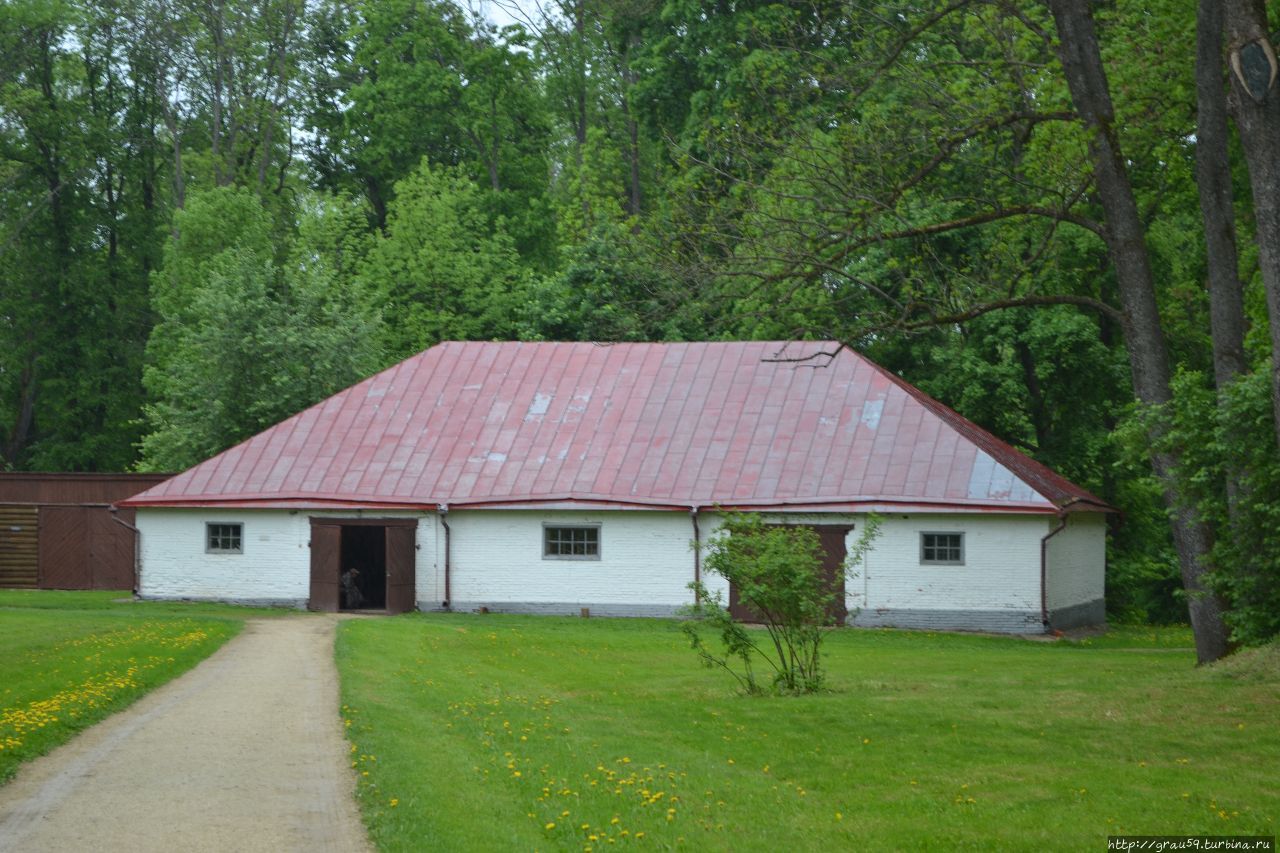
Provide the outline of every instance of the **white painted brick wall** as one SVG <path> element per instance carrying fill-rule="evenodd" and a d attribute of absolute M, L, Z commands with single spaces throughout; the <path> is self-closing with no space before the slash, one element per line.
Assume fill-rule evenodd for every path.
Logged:
<path fill-rule="evenodd" d="M 1040 611 L 1040 540 L 1050 529 L 1046 516 L 999 516 L 991 514 L 907 514 L 883 515 L 880 534 L 858 577 L 847 588 L 850 607 L 872 610 L 1001 610 Z M 924 532 L 964 532 L 965 565 L 922 565 L 920 559 L 920 534 Z"/>
<path fill-rule="evenodd" d="M 1047 550 L 1047 596 L 1050 610 L 1103 599 L 1105 594 L 1105 517 L 1101 513 L 1078 512 L 1067 514 L 1067 527 L 1049 540 Z"/>
<path fill-rule="evenodd" d="M 224 510 L 139 508 L 136 523 L 141 533 L 141 596 L 148 598 L 219 599 L 304 605 L 310 594 L 310 517 L 357 517 L 355 512 L 319 512 L 276 510 Z M 204 549 L 207 523 L 242 523 L 243 554 L 208 554 Z M 430 518 L 421 519 L 421 513 L 381 512 L 365 513 L 363 517 L 419 517 L 417 564 L 419 578 L 431 572 Z M 423 545 L 425 532 L 428 545 Z"/>
<path fill-rule="evenodd" d="M 454 603 L 579 603 L 583 606 L 600 603 L 678 606 L 690 603 L 693 597 L 687 586 L 694 576 L 693 529 L 688 512 L 610 511 L 583 512 L 520 510 L 455 510 L 447 516 L 451 531 L 451 592 Z M 600 524 L 601 560 L 558 560 L 542 558 L 544 525 L 556 524 Z M 443 538 L 436 537 L 433 577 L 419 580 L 419 592 L 434 592 L 424 602 L 440 602 L 443 584 Z M 706 516 L 700 522 L 705 536 L 715 525 Z"/>
<path fill-rule="evenodd" d="M 141 533 L 141 595 L 150 598 L 177 598 L 305 601 L 309 594 L 309 532 L 306 514 L 291 515 L 282 511 L 210 511 L 197 509 L 138 509 L 136 523 Z M 206 527 L 207 523 L 242 523 L 242 554 L 206 554 Z"/>
<path fill-rule="evenodd" d="M 456 510 L 448 514 L 452 535 L 451 597 L 454 603 L 630 604 L 674 608 L 691 601 L 687 585 L 693 576 L 692 526 L 687 512 L 608 511 Z M 846 585 L 850 609 L 923 611 L 1039 611 L 1039 543 L 1055 521 L 1044 516 L 938 515 L 886 515 L 872 553 Z M 356 513 L 261 510 L 220 511 L 142 508 L 136 517 L 141 534 L 142 593 L 145 597 L 231 599 L 302 604 L 309 598 L 310 516 L 355 517 Z M 1076 513 L 1067 529 L 1050 541 L 1051 608 L 1101 598 L 1104 545 L 1101 517 Z M 417 601 L 425 608 L 439 607 L 444 600 L 444 537 L 439 518 L 433 513 L 364 513 L 364 517 L 417 517 Z M 543 523 L 600 523 L 602 559 L 598 561 L 542 560 Z M 921 566 L 918 539 L 921 531 L 965 532 L 966 563 L 962 566 Z M 205 522 L 243 523 L 244 554 L 236 555 L 205 554 Z M 852 524 L 848 547 L 863 534 L 863 517 L 812 514 L 786 517 L 792 523 Z M 705 542 L 720 524 L 714 513 L 702 513 L 699 522 Z M 703 575 L 709 587 L 727 593 L 723 579 Z"/>

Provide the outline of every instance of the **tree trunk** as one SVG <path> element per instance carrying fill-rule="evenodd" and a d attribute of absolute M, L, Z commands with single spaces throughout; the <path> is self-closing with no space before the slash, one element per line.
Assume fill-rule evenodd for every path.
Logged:
<path fill-rule="evenodd" d="M 1229 134 L 1222 67 L 1223 12 L 1220 0 L 1200 0 L 1198 9 L 1196 76 L 1197 102 L 1197 186 L 1205 233 L 1208 271 L 1208 288 L 1215 382 L 1221 391 L 1248 369 L 1244 349 L 1245 324 L 1242 291 L 1239 275 L 1228 145 Z"/>
<path fill-rule="evenodd" d="M 1280 444 L 1280 92 L 1274 80 L 1260 102 L 1247 92 L 1236 73 L 1232 73 L 1232 107 L 1249 172 L 1259 252 L 1259 265 L 1267 302 L 1272 350 L 1271 392 L 1277 440 Z M 1265 5 L 1253 0 L 1228 0 L 1224 3 L 1228 48 L 1231 53 L 1259 38 L 1269 43 Z"/>
<path fill-rule="evenodd" d="M 1211 334 L 1215 384 L 1221 404 L 1230 385 L 1248 369 L 1244 348 L 1245 324 L 1242 287 L 1239 276 L 1229 153 L 1229 133 L 1223 72 L 1223 11 L 1221 0 L 1199 0 L 1197 25 L 1196 89 L 1197 93 L 1196 170 L 1198 194 L 1205 233 Z M 1242 526 L 1240 506 L 1242 487 L 1241 471 L 1229 462 L 1225 471 L 1224 491 L 1229 535 L 1235 536 Z M 1238 425 L 1226 424 L 1226 428 L 1239 432 Z"/>
<path fill-rule="evenodd" d="M 1106 237 L 1125 318 L 1124 326 L 1134 392 L 1141 403 L 1158 406 L 1170 402 L 1170 365 L 1160 321 L 1144 231 L 1115 130 L 1113 109 L 1088 0 L 1049 0 L 1060 42 L 1059 51 L 1071 97 L 1088 131 L 1094 180 L 1106 218 Z M 1198 662 L 1205 663 L 1221 658 L 1229 648 L 1221 601 L 1205 587 L 1206 557 L 1210 544 L 1209 532 L 1182 500 L 1174 475 L 1178 459 L 1171 453 L 1153 451 L 1152 466 L 1162 485 L 1180 563 L 1196 645 Z M 1160 427 L 1156 426 L 1151 445 L 1160 446 Z"/>
<path fill-rule="evenodd" d="M 622 105 L 626 121 L 628 140 L 629 179 L 627 212 L 630 216 L 638 218 L 641 212 L 642 204 L 640 162 L 639 125 L 635 116 L 631 97 L 636 81 L 636 74 L 631 65 L 632 58 L 639 41 L 638 36 L 632 35 L 628 40 L 626 51 L 622 59 L 622 82 L 623 88 Z M 638 232 L 639 226 L 638 220 L 633 226 L 633 232 Z"/>
<path fill-rule="evenodd" d="M 19 467 L 28 445 L 33 418 L 36 392 L 36 345 L 33 333 L 27 332 L 26 341 L 28 349 L 21 373 L 18 377 L 19 399 L 16 414 L 4 448 L 4 456 L 9 466 L 15 469 Z"/>

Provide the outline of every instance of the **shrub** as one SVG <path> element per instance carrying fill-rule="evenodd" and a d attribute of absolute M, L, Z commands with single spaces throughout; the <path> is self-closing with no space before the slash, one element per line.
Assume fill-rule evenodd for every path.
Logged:
<path fill-rule="evenodd" d="M 732 615 L 720 590 L 713 592 L 700 582 L 691 583 L 696 602 L 684 612 L 688 619 L 681 626 L 705 666 L 722 669 L 733 675 L 745 692 L 756 695 L 765 691 L 755 672 L 759 661 L 771 672 L 770 688 L 778 693 L 812 693 L 822 688 L 821 643 L 835 621 L 831 613 L 837 594 L 822 571 L 823 552 L 815 529 L 803 525 L 768 525 L 759 514 L 728 513 L 720 530 L 708 541 L 704 565 L 707 572 L 725 578 L 736 592 L 739 602 L 755 614 L 763 630 L 746 626 Z M 849 578 L 868 550 L 879 530 L 879 519 L 869 515 L 860 538 L 845 560 L 842 573 Z M 710 647 L 703 634 L 718 635 L 721 649 Z"/>

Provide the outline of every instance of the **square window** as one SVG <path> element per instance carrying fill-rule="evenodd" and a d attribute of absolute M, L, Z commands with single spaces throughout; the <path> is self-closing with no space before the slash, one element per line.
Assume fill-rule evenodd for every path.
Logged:
<path fill-rule="evenodd" d="M 559 526 L 544 525 L 543 552 L 543 559 L 592 560 L 600 560 L 600 525 Z"/>
<path fill-rule="evenodd" d="M 964 565 L 963 533 L 955 532 L 936 533 L 928 532 L 921 534 L 921 564 L 927 564 Z"/>
<path fill-rule="evenodd" d="M 208 523 L 206 527 L 206 553 L 223 553 L 238 554 L 242 553 L 242 524 L 236 523 Z"/>

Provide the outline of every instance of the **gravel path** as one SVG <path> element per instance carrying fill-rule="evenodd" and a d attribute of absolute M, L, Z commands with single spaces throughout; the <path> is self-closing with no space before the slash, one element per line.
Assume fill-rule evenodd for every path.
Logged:
<path fill-rule="evenodd" d="M 95 851 L 365 851 L 369 849 L 353 798 L 354 781 L 338 716 L 337 676 L 332 654 L 336 618 L 321 615 L 247 621 L 244 631 L 199 666 L 23 769 L 11 783 L 0 789 L 0 851 Z"/>

